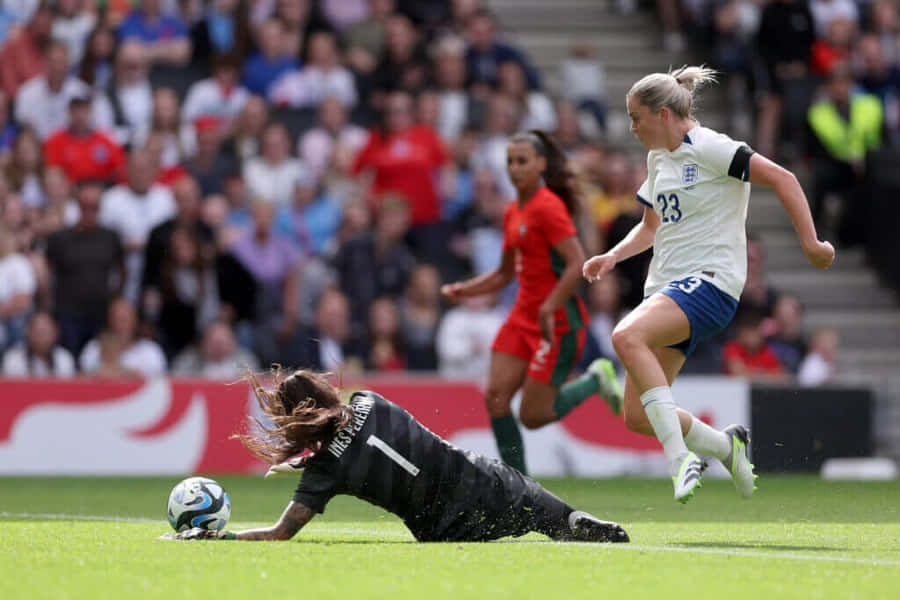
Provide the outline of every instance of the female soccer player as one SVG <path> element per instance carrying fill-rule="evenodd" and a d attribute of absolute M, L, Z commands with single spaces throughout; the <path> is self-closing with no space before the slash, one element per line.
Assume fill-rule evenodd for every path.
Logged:
<path fill-rule="evenodd" d="M 625 542 L 630 541 L 623 527 L 574 509 L 533 481 L 506 464 L 454 447 L 424 427 L 406 411 L 376 393 L 368 391 L 354 393 L 348 405 L 341 402 L 339 390 L 328 383 L 324 376 L 300 369 L 286 377 L 276 373 L 276 387 L 272 392 L 263 388 L 252 374 L 249 378 L 262 411 L 271 421 L 271 427 L 258 422 L 256 431 L 238 437 L 252 453 L 274 465 L 269 473 L 303 474 L 292 500 L 275 526 L 238 532 L 192 529 L 181 533 L 163 535 L 165 539 L 287 540 L 292 537 L 337 494 L 348 494 L 373 503 L 401 517 L 418 541 L 484 541 L 536 531 L 560 541 Z M 299 454 L 301 458 L 282 462 Z"/>
<path fill-rule="evenodd" d="M 522 387 L 520 419 L 528 429 L 538 428 L 562 418 L 592 394 L 600 392 L 616 415 L 622 411 L 622 393 L 611 362 L 605 359 L 594 361 L 584 375 L 564 385 L 573 367 L 578 361 L 586 339 L 587 314 L 584 305 L 575 294 L 585 256 L 572 221 L 578 202 L 573 178 L 564 153 L 544 131 L 532 130 L 512 137 L 507 148 L 507 171 L 519 197 L 505 208 L 503 219 L 503 253 L 501 263 L 495 270 L 471 279 L 442 286 L 442 294 L 450 301 L 500 290 L 518 276 L 519 289 L 514 308 L 493 342 L 489 378 L 485 399 L 500 455 L 506 463 L 526 474 L 523 442 L 517 423 L 511 412 L 511 401 L 516 392 Z"/>
<path fill-rule="evenodd" d="M 718 432 L 675 405 L 669 387 L 697 343 L 726 327 L 733 317 L 745 281 L 747 268 L 745 224 L 751 183 L 772 187 L 790 217 L 809 262 L 823 270 L 832 264 L 835 254 L 831 243 L 819 241 L 804 193 L 793 174 L 742 144 L 702 126 L 692 116 L 693 93 L 700 84 L 714 80 L 715 71 L 702 67 L 684 67 L 672 72 L 650 74 L 634 84 L 626 97 L 632 132 L 648 150 L 648 175 L 636 198 L 645 205 L 642 221 L 622 241 L 606 253 L 586 261 L 582 273 L 589 282 L 598 281 L 618 263 L 651 247 L 655 250 L 645 285 L 644 301 L 614 328 L 612 342 L 627 371 L 625 391 L 625 424 L 630 430 L 658 437 L 670 464 L 676 500 L 686 502 L 700 483 L 702 466 L 696 452 L 717 457 L 730 471 L 739 494 L 748 498 L 756 488 L 748 452 L 749 430 L 737 424 Z"/>

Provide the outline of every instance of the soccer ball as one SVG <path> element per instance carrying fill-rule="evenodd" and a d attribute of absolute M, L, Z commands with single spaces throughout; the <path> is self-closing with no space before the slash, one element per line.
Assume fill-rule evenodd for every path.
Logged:
<path fill-rule="evenodd" d="M 180 482 L 173 489 L 168 499 L 167 512 L 168 521 L 177 532 L 185 531 L 195 527 L 211 530 L 221 530 L 226 524 L 230 516 L 231 506 L 229 497 L 220 484 L 211 479 L 202 477 L 191 477 Z"/>

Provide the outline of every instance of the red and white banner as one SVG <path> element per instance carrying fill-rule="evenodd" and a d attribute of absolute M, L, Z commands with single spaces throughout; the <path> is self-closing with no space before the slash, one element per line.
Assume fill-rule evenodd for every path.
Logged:
<path fill-rule="evenodd" d="M 98 381 L 0 380 L 0 474 L 57 474 L 78 475 L 228 473 L 241 472 L 258 473 L 264 467 L 228 436 L 240 429 L 255 406 L 246 385 L 194 380 L 155 380 L 118 382 Z M 620 417 L 612 416 L 602 399 L 591 398 L 562 421 L 535 431 L 523 431 L 529 472 L 541 476 L 666 475 L 666 465 L 657 440 L 627 431 Z M 410 411 L 428 428 L 455 444 L 491 456 L 497 455 L 479 384 L 429 378 L 377 378 L 343 383 L 346 389 L 371 388 Z M 749 422 L 749 386 L 737 379 L 684 377 L 673 388 L 677 403 L 716 427 Z"/>

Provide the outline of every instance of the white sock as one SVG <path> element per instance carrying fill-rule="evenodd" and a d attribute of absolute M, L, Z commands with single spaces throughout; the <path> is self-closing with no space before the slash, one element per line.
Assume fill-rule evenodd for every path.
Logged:
<path fill-rule="evenodd" d="M 681 431 L 681 427 L 676 407 L 669 386 L 660 386 L 646 391 L 639 398 L 657 437 L 661 443 L 666 457 L 669 461 L 675 474 L 684 455 L 688 453 Z"/>
<path fill-rule="evenodd" d="M 684 441 L 688 448 L 697 453 L 709 455 L 713 456 L 721 461 L 726 461 L 731 451 L 731 445 L 728 436 L 722 432 L 713 428 L 694 417 L 689 431 L 684 437 Z"/>

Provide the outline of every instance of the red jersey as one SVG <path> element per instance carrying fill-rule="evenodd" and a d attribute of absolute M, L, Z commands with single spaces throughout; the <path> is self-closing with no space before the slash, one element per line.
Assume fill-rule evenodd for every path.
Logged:
<path fill-rule="evenodd" d="M 380 131 L 373 131 L 367 144 L 357 156 L 353 169 L 354 174 L 371 167 L 374 172 L 373 192 L 377 198 L 386 192 L 398 192 L 407 198 L 411 211 L 410 216 L 412 225 L 434 223 L 440 219 L 440 208 L 437 192 L 437 169 L 449 160 L 449 155 L 437 134 L 427 126 L 414 126 L 386 137 Z"/>
<path fill-rule="evenodd" d="M 540 306 L 552 292 L 566 266 L 564 259 L 553 247 L 563 240 L 576 235 L 576 230 L 563 200 L 546 187 L 541 187 L 523 206 L 517 200 L 507 205 L 503 216 L 504 252 L 515 251 L 516 271 L 519 287 L 517 297 L 509 319 L 525 327 L 538 328 L 537 318 Z M 583 327 L 588 321 L 584 304 L 579 297 L 573 294 L 555 314 L 555 330 L 562 332 Z"/>
<path fill-rule="evenodd" d="M 723 351 L 723 356 L 725 364 L 725 374 L 731 374 L 727 365 L 733 360 L 737 360 L 744 364 L 746 369 L 751 373 L 757 373 L 778 374 L 783 372 L 783 368 L 777 356 L 771 348 L 766 344 L 762 345 L 756 352 L 752 353 L 735 339 L 725 344 Z"/>
<path fill-rule="evenodd" d="M 122 149 L 108 137 L 96 131 L 84 136 L 73 136 L 68 130 L 64 129 L 52 135 L 46 142 L 44 148 L 45 161 L 49 164 L 61 167 L 72 182 L 76 183 L 87 180 L 117 181 L 125 164 L 125 155 Z"/>

